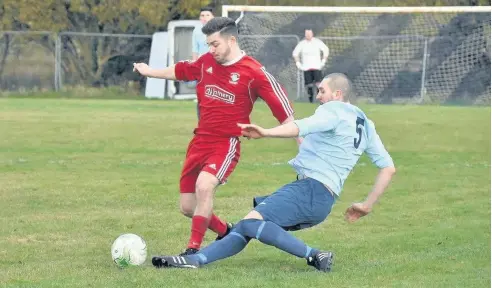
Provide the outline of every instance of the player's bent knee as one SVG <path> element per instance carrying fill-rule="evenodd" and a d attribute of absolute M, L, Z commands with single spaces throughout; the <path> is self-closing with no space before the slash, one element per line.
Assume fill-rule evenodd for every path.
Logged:
<path fill-rule="evenodd" d="M 192 217 L 194 215 L 194 211 L 196 207 L 196 202 L 194 201 L 183 201 L 183 199 L 181 199 L 180 204 L 180 212 L 184 215 L 188 217 Z"/>
<path fill-rule="evenodd" d="M 194 210 L 196 208 L 191 206 L 191 205 L 183 203 L 180 203 L 180 212 L 184 215 L 191 218 L 194 214 Z"/>
<path fill-rule="evenodd" d="M 196 197 L 194 193 L 180 193 L 179 209 L 182 214 L 188 217 L 192 217 L 194 215 L 194 211 L 196 207 Z"/>
<path fill-rule="evenodd" d="M 234 232 L 238 233 L 246 237 L 251 238 L 255 238 L 259 237 L 259 233 L 260 235 L 265 222 L 263 220 L 255 219 L 244 219 L 240 221 L 235 225 Z"/>

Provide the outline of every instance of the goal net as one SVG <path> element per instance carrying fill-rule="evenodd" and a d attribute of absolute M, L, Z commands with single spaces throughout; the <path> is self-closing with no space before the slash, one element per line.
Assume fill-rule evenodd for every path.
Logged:
<path fill-rule="evenodd" d="M 305 7 L 223 6 L 223 15 L 237 20 L 239 24 L 241 46 L 246 52 L 259 60 L 287 89 L 291 100 L 303 101 L 307 99 L 302 73 L 298 71 L 292 57 L 292 52 L 298 41 L 304 39 L 304 29 L 312 29 L 315 36 L 322 40 L 329 48 L 329 58 L 323 70 L 324 75 L 335 72 L 345 73 L 353 80 L 358 98 L 378 103 L 417 103 L 426 102 L 437 103 L 490 104 L 491 90 L 491 48 L 490 44 L 491 32 L 491 16 L 490 7 L 411 7 L 404 8 L 392 7 L 373 8 L 343 7 Z M 434 12 L 440 10 L 445 12 Z"/>

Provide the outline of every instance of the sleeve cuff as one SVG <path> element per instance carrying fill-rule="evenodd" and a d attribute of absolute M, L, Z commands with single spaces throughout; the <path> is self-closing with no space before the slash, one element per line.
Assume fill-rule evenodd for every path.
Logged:
<path fill-rule="evenodd" d="M 307 126 L 304 122 L 303 119 L 298 119 L 300 120 L 295 120 L 293 121 L 297 126 L 299 130 L 299 137 L 303 137 L 309 133 Z"/>
<path fill-rule="evenodd" d="M 180 65 L 182 65 L 182 63 L 179 63 L 175 64 L 174 70 L 176 79 L 176 80 L 180 81 L 184 78 L 183 77 L 182 69 L 180 69 Z"/>
<path fill-rule="evenodd" d="M 376 166 L 381 169 L 388 167 L 394 166 L 394 163 L 391 158 L 384 158 L 382 159 L 381 159 L 375 163 Z"/>

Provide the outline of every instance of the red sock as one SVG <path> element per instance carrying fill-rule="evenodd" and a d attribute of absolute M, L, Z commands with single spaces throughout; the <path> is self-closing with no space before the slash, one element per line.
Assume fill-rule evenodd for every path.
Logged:
<path fill-rule="evenodd" d="M 220 236 L 222 236 L 226 233 L 227 229 L 227 223 L 222 220 L 214 214 L 211 215 L 210 221 L 208 225 L 208 228 L 216 233 Z"/>
<path fill-rule="evenodd" d="M 200 249 L 205 234 L 209 223 L 209 219 L 203 216 L 198 215 L 194 215 L 196 216 L 193 216 L 192 221 L 191 236 L 188 244 L 188 248 Z"/>

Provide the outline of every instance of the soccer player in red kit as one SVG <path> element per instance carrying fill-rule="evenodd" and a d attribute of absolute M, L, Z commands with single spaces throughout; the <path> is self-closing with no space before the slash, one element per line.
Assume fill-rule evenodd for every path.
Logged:
<path fill-rule="evenodd" d="M 184 61 L 163 69 L 156 70 L 143 63 L 134 64 L 134 70 L 144 76 L 183 81 L 197 81 L 196 90 L 200 113 L 198 126 L 194 131 L 194 136 L 189 144 L 180 179 L 180 204 L 181 212 L 192 219 L 191 234 L 187 248 L 182 255 L 193 254 L 199 250 L 207 228 L 217 233 L 219 239 L 223 237 L 230 231 L 231 225 L 218 218 L 213 212 L 213 198 L 217 186 L 224 183 L 236 167 L 240 157 L 240 141 L 241 131 L 236 123 L 250 123 L 250 114 L 257 98 L 263 99 L 271 110 L 274 117 L 283 124 L 294 120 L 292 107 L 282 87 L 270 73 L 257 61 L 243 52 L 238 45 L 238 29 L 234 20 L 226 17 L 216 17 L 208 22 L 201 30 L 207 37 L 209 53 L 204 54 L 194 62 Z"/>

